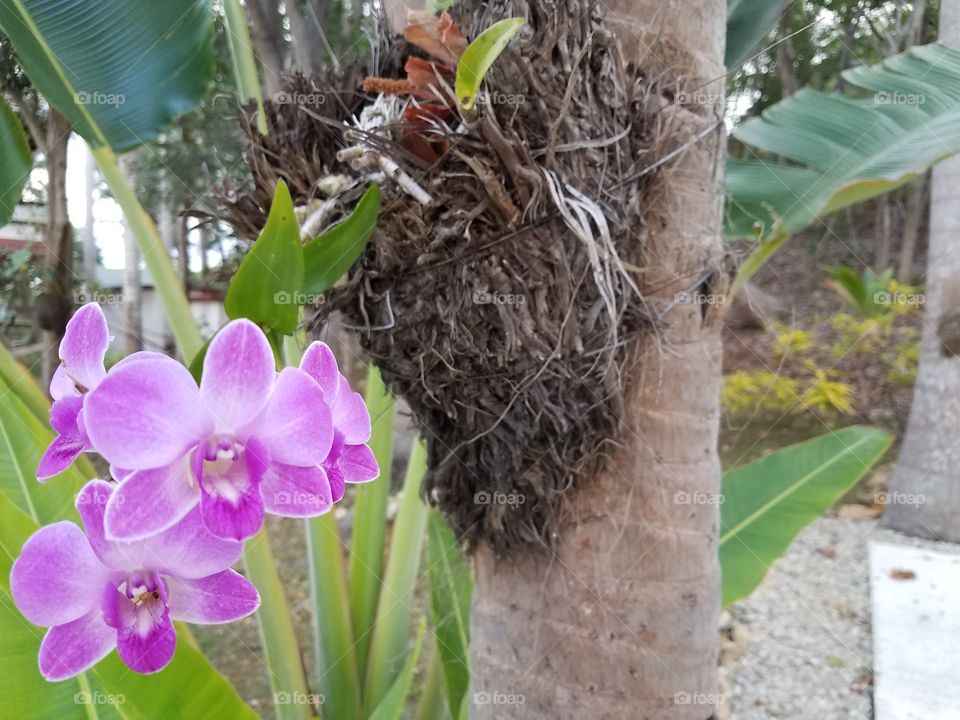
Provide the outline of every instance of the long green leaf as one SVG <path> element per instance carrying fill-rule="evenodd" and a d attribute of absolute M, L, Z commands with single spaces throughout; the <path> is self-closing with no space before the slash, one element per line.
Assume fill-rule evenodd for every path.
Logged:
<path fill-rule="evenodd" d="M 335 516 L 331 513 L 306 520 L 311 596 L 314 612 L 314 641 L 317 683 L 325 697 L 325 708 L 335 708 L 336 720 L 356 720 L 362 717 L 361 702 L 361 687 L 356 655 L 355 636 L 351 622 L 349 602 L 344 579 L 343 549 Z"/>
<path fill-rule="evenodd" d="M 2 160 L 0 164 L 0 228 L 9 222 L 32 167 L 32 157 L 26 135 L 21 124 L 10 106 L 0 96 L 0 156 Z"/>
<path fill-rule="evenodd" d="M 727 161 L 726 235 L 741 237 L 756 236 L 757 226 L 769 228 L 778 222 L 787 233 L 794 234 L 821 216 L 904 185 L 937 162 L 960 151 L 960 51 L 937 44 L 915 47 L 880 64 L 848 71 L 845 75 L 849 85 L 873 93 L 869 97 L 803 90 L 769 108 L 762 116 L 745 122 L 734 135 L 749 147 L 791 160 L 789 165 L 755 159 Z"/>
<path fill-rule="evenodd" d="M 34 414 L 6 384 L 0 384 L 0 491 L 22 511 L 39 525 L 66 519 L 78 519 L 73 503 L 74 496 L 89 477 L 84 477 L 75 465 L 43 483 L 38 482 L 35 475 L 36 469 L 47 446 L 54 438 L 53 433 Z"/>
<path fill-rule="evenodd" d="M 365 673 L 367 656 L 380 590 L 384 564 L 383 559 L 386 531 L 386 513 L 390 491 L 395 403 L 385 387 L 378 368 L 371 365 L 367 378 L 365 401 L 372 420 L 372 433 L 369 445 L 375 456 L 380 469 L 380 475 L 375 481 L 353 486 L 354 504 L 354 519 L 348 569 L 348 583 L 352 623 L 356 637 L 356 648 L 360 677 Z"/>
<path fill-rule="evenodd" d="M 378 185 L 371 185 L 365 192 L 349 217 L 305 244 L 303 251 L 305 267 L 304 280 L 304 294 L 319 294 L 333 286 L 350 268 L 359 257 L 373 235 L 380 207 L 380 194 Z"/>
<path fill-rule="evenodd" d="M 243 558 L 249 579 L 256 585 L 261 597 L 261 604 L 256 615 L 265 654 L 270 684 L 274 699 L 276 717 L 280 720 L 304 720 L 314 716 L 308 702 L 284 702 L 285 699 L 308 699 L 309 693 L 296 633 L 282 583 L 277 571 L 266 530 L 261 528 L 258 534 L 248 540 L 244 549 Z"/>
<path fill-rule="evenodd" d="M 493 63 L 525 23 L 525 18 L 511 18 L 499 21 L 482 32 L 464 51 L 457 64 L 455 83 L 455 95 L 460 108 L 468 111 L 473 109 L 483 80 Z"/>
<path fill-rule="evenodd" d="M 769 33 L 791 0 L 728 0 L 727 7 L 726 46 L 725 64 L 730 71 L 738 68 L 751 57 L 757 46 Z"/>
<path fill-rule="evenodd" d="M 450 712 L 452 718 L 459 718 L 469 687 L 469 615 L 472 592 L 472 579 L 470 565 L 445 519 L 438 511 L 430 511 L 428 522 L 429 572 L 430 577 L 432 616 L 437 643 L 437 651 L 442 661 Z"/>
<path fill-rule="evenodd" d="M 415 670 L 421 651 L 426 628 L 425 620 L 421 619 L 413 649 L 407 656 L 400 671 L 389 690 L 374 710 L 369 716 L 369 720 L 399 720 L 404 710 L 411 687 Z"/>
<path fill-rule="evenodd" d="M 722 593 L 724 606 L 751 593 L 761 581 L 772 563 L 781 556 L 800 531 L 824 512 L 870 469 L 885 453 L 893 438 L 876 428 L 854 426 L 824 435 L 772 453 L 752 463 L 726 472 L 722 482 L 721 529 L 719 548 L 723 576 Z"/>
<path fill-rule="evenodd" d="M 422 441 L 415 439 L 408 463 L 400 504 L 391 540 L 390 554 L 379 600 L 367 668 L 364 700 L 367 707 L 378 706 L 401 671 L 409 641 L 413 598 L 420 566 L 427 514 L 427 507 L 420 495 L 422 481 L 426 471 L 426 447 Z"/>
<path fill-rule="evenodd" d="M 11 40 L 26 73 L 45 98 L 71 121 L 72 128 L 93 146 L 108 145 L 116 152 L 122 152 L 154 138 L 174 117 L 193 108 L 205 94 L 213 79 L 212 14 L 211 3 L 201 0 L 65 0 L 57 3 L 46 0 L 5 0 L 0 3 L 0 26 Z"/>
<path fill-rule="evenodd" d="M 224 308 L 231 319 L 245 317 L 265 327 L 283 334 L 291 334 L 297 329 L 300 301 L 304 278 L 304 252 L 300 242 L 300 233 L 288 187 L 282 179 L 277 184 L 267 221 L 260 235 L 236 272 L 228 290 Z"/>
<path fill-rule="evenodd" d="M 255 101 L 257 106 L 257 125 L 260 132 L 266 136 L 268 130 L 260 82 L 256 66 L 247 20 L 238 0 L 224 0 L 224 19 L 238 93 L 241 102 Z"/>

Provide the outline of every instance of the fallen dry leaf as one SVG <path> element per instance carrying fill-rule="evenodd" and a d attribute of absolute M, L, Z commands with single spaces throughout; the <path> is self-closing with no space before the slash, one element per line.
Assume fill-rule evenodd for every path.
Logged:
<path fill-rule="evenodd" d="M 916 572 L 912 570 L 896 568 L 890 571 L 890 577 L 895 580 L 912 580 L 917 577 Z"/>

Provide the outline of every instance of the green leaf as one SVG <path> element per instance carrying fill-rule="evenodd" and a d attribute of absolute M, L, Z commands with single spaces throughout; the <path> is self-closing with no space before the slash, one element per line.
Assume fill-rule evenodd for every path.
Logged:
<path fill-rule="evenodd" d="M 13 43 L 24 70 L 44 97 L 70 120 L 74 130 L 95 147 L 106 144 L 119 153 L 154 138 L 175 116 L 194 108 L 212 83 L 214 65 L 212 50 L 213 27 L 211 2 L 191 0 L 96 0 L 53 2 L 46 0 L 11 0 L 0 3 L 0 26 Z"/>
<path fill-rule="evenodd" d="M 726 48 L 725 65 L 730 70 L 735 70 L 750 58 L 758 44 L 767 36 L 791 0 L 727 0 Z"/>
<path fill-rule="evenodd" d="M 29 176 L 32 165 L 32 156 L 26 135 L 20 122 L 10 106 L 0 96 L 0 156 L 3 160 L 0 164 L 0 227 L 8 223 L 19 200 L 21 192 Z"/>
<path fill-rule="evenodd" d="M 788 234 L 794 234 L 822 216 L 906 184 L 935 163 L 960 151 L 960 52 L 938 44 L 917 47 L 874 66 L 858 68 L 844 73 L 848 86 L 868 91 L 870 96 L 820 92 L 805 89 L 767 109 L 761 117 L 748 120 L 735 133 L 735 137 L 749 147 L 785 158 L 793 164 L 782 164 L 775 161 L 729 159 L 727 166 L 726 235 L 737 237 L 754 237 L 758 226 L 768 228 L 779 222 Z"/>
<path fill-rule="evenodd" d="M 36 480 L 35 471 L 47 446 L 54 438 L 53 433 L 45 423 L 41 422 L 10 387 L 3 382 L 0 386 L 0 491 L 17 507 L 38 524 L 46 524 L 60 520 L 77 518 L 73 503 L 74 496 L 87 479 L 76 464 L 55 477 L 41 483 Z"/>
<path fill-rule="evenodd" d="M 525 18 L 512 18 L 499 21 L 485 30 L 467 47 L 460 58 L 457 66 L 455 84 L 455 93 L 459 107 L 464 110 L 472 110 L 483 80 L 493 63 L 503 51 L 525 22 Z"/>
<path fill-rule="evenodd" d="M 732 299 L 773 256 L 790 237 L 782 228 L 782 226 L 777 226 L 777 230 L 772 234 L 762 239 L 755 250 L 742 262 L 729 294 Z"/>
<path fill-rule="evenodd" d="M 427 469 L 427 446 L 418 436 L 413 440 L 391 539 L 389 557 L 383 579 L 368 657 L 364 697 L 369 707 L 379 704 L 386 695 L 401 669 L 411 634 L 411 616 L 426 530 L 428 509 L 421 495 L 422 481 Z"/>
<path fill-rule="evenodd" d="M 432 617 L 437 643 L 437 650 L 442 661 L 447 688 L 449 709 L 453 718 L 458 718 L 469 688 L 469 615 L 472 591 L 472 580 L 469 562 L 461 550 L 453 533 L 443 516 L 438 511 L 431 511 L 428 518 L 429 571 L 431 590 Z"/>
<path fill-rule="evenodd" d="M 367 445 L 373 452 L 380 469 L 380 476 L 373 481 L 352 487 L 354 518 L 348 568 L 348 586 L 352 625 L 354 633 L 358 668 L 361 678 L 365 673 L 367 655 L 381 589 L 381 580 L 387 525 L 387 509 L 390 491 L 395 409 L 395 399 L 390 395 L 376 366 L 371 364 L 368 370 L 364 400 L 372 420 L 372 433 Z"/>
<path fill-rule="evenodd" d="M 304 293 L 311 295 L 323 293 L 337 282 L 359 258 L 373 234 L 380 208 L 380 193 L 377 185 L 371 185 L 363 195 L 349 217 L 308 242 L 303 249 L 305 266 L 304 281 Z"/>
<path fill-rule="evenodd" d="M 281 179 L 277 185 L 267 221 L 257 240 L 242 262 L 229 287 L 224 308 L 231 319 L 245 317 L 267 328 L 283 334 L 291 334 L 296 330 L 299 316 L 299 298 L 303 290 L 304 274 L 304 252 L 300 240 L 300 232 L 289 191 L 285 182 Z"/>
<path fill-rule="evenodd" d="M 414 647 L 407 656 L 399 674 L 382 700 L 370 715 L 368 720 L 399 720 L 405 707 L 422 647 L 426 626 L 426 620 L 421 617 Z"/>
<path fill-rule="evenodd" d="M 783 554 L 800 531 L 824 512 L 869 470 L 885 453 L 893 438 L 874 428 L 853 426 L 773 452 L 755 462 L 726 472 L 722 480 L 721 530 L 719 552 L 723 574 L 722 593 L 724 606 L 751 593 L 761 581 L 772 563 Z"/>
<path fill-rule="evenodd" d="M 150 675 L 143 675 L 130 671 L 114 651 L 89 672 L 91 678 L 104 692 L 125 698 L 117 708 L 127 720 L 154 720 L 158 718 L 198 718 L 209 717 L 212 708 L 216 708 L 216 717 L 244 720 L 255 720 L 259 717 L 242 699 L 228 680 L 218 673 L 204 656 L 178 634 L 176 651 L 169 665 L 157 673 Z"/>

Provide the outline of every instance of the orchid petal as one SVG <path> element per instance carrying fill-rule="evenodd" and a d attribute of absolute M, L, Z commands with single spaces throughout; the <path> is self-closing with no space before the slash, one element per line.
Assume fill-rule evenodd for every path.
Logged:
<path fill-rule="evenodd" d="M 51 380 L 50 389 L 50 396 L 56 401 L 69 397 L 80 397 L 80 393 L 74 382 L 67 373 L 63 365 L 58 365 Z"/>
<path fill-rule="evenodd" d="M 204 360 L 201 384 L 201 395 L 210 413 L 215 417 L 217 431 L 231 431 L 248 423 L 259 414 L 268 401 L 275 377 L 275 359 L 269 343 L 262 330 L 248 319 L 238 319 L 227 324 L 212 340 Z"/>
<path fill-rule="evenodd" d="M 103 621 L 102 614 L 99 607 L 69 623 L 55 626 L 49 629 L 41 644 L 39 652 L 39 663 L 40 671 L 44 678 L 52 682 L 68 679 L 90 668 L 111 652 L 116 645 L 116 632 Z"/>
<path fill-rule="evenodd" d="M 11 570 L 10 585 L 13 597 L 22 614 L 34 624 L 45 626 L 61 625 L 76 620 L 97 607 L 102 589 L 113 573 L 97 558 L 80 527 L 70 522 L 63 521 L 40 528 L 27 540 Z"/>
<path fill-rule="evenodd" d="M 96 389 L 87 395 L 83 413 L 83 420 L 92 445 L 111 463 L 134 470 L 156 468 L 167 465 L 184 455 L 213 431 L 213 421 L 199 403 L 199 391 L 190 373 L 184 366 L 168 357 L 143 359 L 115 367 Z"/>
<path fill-rule="evenodd" d="M 332 406 L 338 395 L 340 386 L 340 374 L 335 356 L 331 349 L 324 342 L 314 341 L 306 350 L 300 363 L 300 368 L 309 374 L 320 386 L 323 391 L 327 404 Z"/>
<path fill-rule="evenodd" d="M 53 403 L 50 409 L 51 424 L 58 435 L 47 449 L 37 467 L 36 476 L 41 481 L 58 474 L 70 466 L 79 454 L 89 447 L 88 440 L 78 424 L 78 419 L 84 403 L 83 396 L 67 396 Z"/>
<path fill-rule="evenodd" d="M 191 481 L 189 468 L 186 459 L 181 458 L 168 465 L 156 469 L 136 471 L 124 479 L 107 503 L 104 523 L 106 537 L 112 541 L 116 540 L 131 541 L 147 537 L 171 527 L 187 514 L 199 502 L 199 490 Z"/>
<path fill-rule="evenodd" d="M 337 465 L 343 473 L 345 481 L 349 483 L 361 483 L 371 481 L 379 477 L 380 471 L 375 455 L 367 445 L 362 444 L 358 445 L 347 445 L 343 447 L 337 461 Z"/>
<path fill-rule="evenodd" d="M 339 502 L 345 494 L 345 479 L 342 471 L 335 463 L 323 465 L 326 473 L 331 490 L 332 501 L 335 503 Z"/>
<path fill-rule="evenodd" d="M 264 507 L 258 486 L 266 469 L 263 455 L 255 449 L 241 455 L 224 470 L 217 472 L 204 469 L 200 479 L 201 495 L 200 506 L 203 523 L 212 534 L 220 538 L 243 540 L 255 534 L 263 523 Z"/>
<path fill-rule="evenodd" d="M 292 465 L 305 466 L 318 465 L 329 453 L 333 439 L 332 413 L 324 401 L 322 390 L 307 373 L 295 368 L 285 368 L 277 378 L 273 394 L 265 410 L 252 426 L 250 433 L 265 446 L 272 461 Z"/>
<path fill-rule="evenodd" d="M 311 517 L 327 513 L 332 506 L 333 501 L 329 482 L 325 471 L 319 466 L 299 467 L 273 463 L 264 476 L 260 487 L 266 510 L 275 515 L 286 517 Z"/>
<path fill-rule="evenodd" d="M 55 438 L 45 452 L 37 466 L 36 476 L 38 480 L 42 482 L 66 470 L 84 450 L 85 446 L 82 442 L 78 442 L 73 438 L 61 436 Z"/>
<path fill-rule="evenodd" d="M 94 551 L 106 566 L 129 572 L 148 566 L 167 574 L 185 578 L 204 577 L 225 570 L 238 560 L 242 552 L 242 544 L 236 541 L 218 538 L 210 534 L 202 522 L 199 506 L 195 506 L 186 516 L 169 529 L 141 540 L 130 542 L 113 542 L 106 539 L 104 528 L 104 512 L 112 495 L 117 492 L 111 484 L 100 480 L 92 480 L 78 493 L 77 506 L 83 520 L 87 537 Z"/>
<path fill-rule="evenodd" d="M 102 611 L 105 622 L 116 630 L 116 641 L 118 653 L 125 664 L 136 672 L 147 674 L 159 671 L 169 663 L 175 651 L 176 634 L 163 597 L 152 599 L 140 605 L 135 603 L 119 590 L 108 587 L 103 595 Z M 156 594 L 160 595 L 162 591 L 158 589 Z"/>
<path fill-rule="evenodd" d="M 360 394 L 352 391 L 346 378 L 341 376 L 340 390 L 332 409 L 332 413 L 335 430 L 342 435 L 346 443 L 352 445 L 365 443 L 370 439 L 372 432 L 370 415 L 363 398 Z"/>
<path fill-rule="evenodd" d="M 67 324 L 59 349 L 59 355 L 66 373 L 73 382 L 83 390 L 94 389 L 105 376 L 104 360 L 110 340 L 106 319 L 100 306 L 95 303 L 88 303 L 79 309 Z"/>
<path fill-rule="evenodd" d="M 204 578 L 192 579 L 167 578 L 171 619 L 198 624 L 211 624 L 231 622 L 247 616 L 254 612 L 260 604 L 260 597 L 255 587 L 245 578 L 233 570 L 227 570 Z"/>

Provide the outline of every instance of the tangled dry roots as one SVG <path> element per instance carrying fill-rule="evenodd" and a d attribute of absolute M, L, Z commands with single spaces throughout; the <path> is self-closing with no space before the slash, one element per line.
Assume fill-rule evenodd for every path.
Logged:
<path fill-rule="evenodd" d="M 468 40 L 503 17 L 524 16 L 529 22 L 487 75 L 489 102 L 479 105 L 476 120 L 458 131 L 438 123 L 429 131 L 450 148 L 432 166 L 404 150 L 395 137 L 380 135 L 368 141 L 393 159 L 430 194 L 434 202 L 422 206 L 388 180 L 377 235 L 345 284 L 330 292 L 315 318 L 321 324 L 332 310 L 340 310 L 357 330 L 391 390 L 408 402 L 428 444 L 430 470 L 425 482 L 426 496 L 444 511 L 458 534 L 470 541 L 485 540 L 501 552 L 519 544 L 551 542 L 565 496 L 599 471 L 621 434 L 624 370 L 632 339 L 655 328 L 638 289 L 643 253 L 642 191 L 652 160 L 663 153 L 664 122 L 653 109 L 664 90 L 624 61 L 599 6 L 578 0 L 529 3 L 512 0 L 490 3 L 460 2 L 452 16 Z M 317 177 L 352 171 L 333 157 L 333 150 L 348 145 L 335 121 L 347 119 L 368 98 L 353 101 L 330 106 L 322 119 L 315 109 L 275 105 L 270 112 L 299 114 L 283 124 L 297 136 L 274 139 L 288 150 L 268 146 L 254 132 L 250 156 L 258 193 L 234 201 L 224 217 L 245 227 L 258 228 L 275 178 L 283 175 L 305 202 Z M 378 75 L 401 77 L 400 60 L 419 51 L 394 38 L 381 51 Z M 296 159 L 286 159 L 297 144 L 302 148 Z M 293 78 L 294 90 L 307 81 Z"/>

